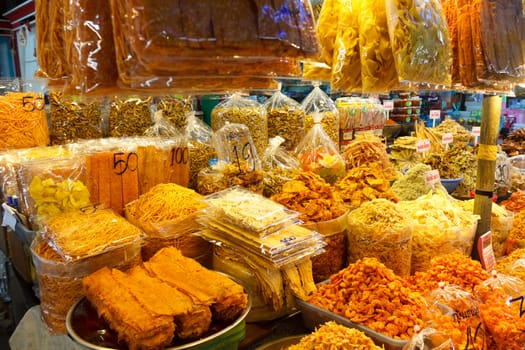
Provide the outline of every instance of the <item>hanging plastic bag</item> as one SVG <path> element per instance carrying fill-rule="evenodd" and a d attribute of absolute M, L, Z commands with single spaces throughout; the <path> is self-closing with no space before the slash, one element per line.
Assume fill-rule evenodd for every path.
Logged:
<path fill-rule="evenodd" d="M 305 130 L 306 134 L 314 125 L 314 113 L 320 113 L 322 116 L 321 124 L 324 130 L 335 145 L 339 145 L 339 112 L 334 102 L 320 87 L 320 82 L 314 82 L 313 84 L 314 88 L 304 99 L 301 104 L 306 114 L 305 121 Z"/>
<path fill-rule="evenodd" d="M 183 138 L 181 132 L 166 119 L 163 116 L 162 110 L 155 112 L 153 117 L 154 121 L 152 125 L 144 132 L 144 136 L 153 137 L 164 137 L 169 138 L 173 137 L 178 138 Z"/>
<path fill-rule="evenodd" d="M 323 115 L 317 112 L 313 117 L 314 123 L 312 127 L 307 133 L 296 148 L 294 153 L 300 163 L 302 169 L 306 171 L 310 171 L 319 175 L 326 181 L 333 184 L 340 178 L 344 177 L 346 172 L 346 168 L 344 160 L 338 151 L 336 144 L 330 138 L 321 124 Z"/>
<path fill-rule="evenodd" d="M 211 159 L 217 156 L 215 148 L 213 145 L 213 131 L 210 126 L 205 123 L 192 112 L 187 114 L 186 122 L 187 122 L 185 131 L 188 142 L 189 154 L 190 178 L 189 187 L 196 190 L 197 188 L 197 181 L 199 172 L 207 167 Z"/>
<path fill-rule="evenodd" d="M 276 92 L 262 105 L 266 110 L 268 122 L 268 137 L 272 138 L 276 136 L 280 136 L 284 139 L 283 146 L 288 150 L 292 150 L 296 147 L 304 133 L 304 125 L 305 113 L 300 104 L 291 98 L 282 93 L 280 90 Z"/>
<path fill-rule="evenodd" d="M 281 186 L 285 183 L 293 179 L 301 170 L 299 162 L 292 154 L 287 152 L 281 145 L 285 142 L 281 136 L 277 136 L 269 140 L 269 144 L 262 158 L 262 166 L 265 173 L 264 178 L 264 184 L 263 195 L 269 197 L 281 191 Z"/>
<path fill-rule="evenodd" d="M 158 111 L 162 111 L 163 117 L 167 119 L 174 126 L 179 129 L 184 129 L 187 125 L 187 118 L 188 114 L 192 111 L 191 99 L 187 98 L 181 98 L 174 96 L 168 96 L 161 96 L 158 101 L 156 106 Z"/>
<path fill-rule="evenodd" d="M 215 132 L 215 143 L 219 162 L 226 164 L 221 168 L 224 175 L 229 186 L 242 186 L 254 192 L 262 194 L 263 186 L 263 173 L 261 163 L 255 146 L 249 130 L 247 126 L 243 124 L 233 123 L 228 123 Z"/>

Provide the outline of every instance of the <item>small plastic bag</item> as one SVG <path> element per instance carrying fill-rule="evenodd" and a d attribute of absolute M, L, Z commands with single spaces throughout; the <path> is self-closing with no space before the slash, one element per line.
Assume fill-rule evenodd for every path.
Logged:
<path fill-rule="evenodd" d="M 316 173 L 326 181 L 332 184 L 344 176 L 346 172 L 346 168 L 344 160 L 340 154 L 336 145 L 330 138 L 324 130 L 321 121 L 323 117 L 321 113 L 314 113 L 314 123 L 312 127 L 303 138 L 295 150 L 294 154 L 300 162 L 301 168 L 305 171 L 310 171 Z"/>
<path fill-rule="evenodd" d="M 430 327 L 426 327 L 420 330 L 418 326 L 415 334 L 408 342 L 404 347 L 403 345 L 403 350 L 449 350 L 454 349 L 452 341 L 449 335 L 440 330 Z"/>
<path fill-rule="evenodd" d="M 418 84 L 427 84 L 431 86 L 450 87 L 452 80 L 451 74 L 452 58 L 452 51 L 450 43 L 448 26 L 439 0 L 412 0 L 406 1 L 386 0 L 386 10 L 388 22 L 388 29 L 396 66 L 400 81 Z"/>
<path fill-rule="evenodd" d="M 200 171 L 208 166 L 210 160 L 217 157 L 215 148 L 213 144 L 213 131 L 210 126 L 197 117 L 193 111 L 187 115 L 187 122 L 185 130 L 186 137 L 188 141 L 190 174 L 189 187 L 193 189 L 197 190 L 197 182 Z"/>
<path fill-rule="evenodd" d="M 116 97 L 111 102 L 109 116 L 109 136 L 114 137 L 137 136 L 142 136 L 146 130 L 152 125 L 152 116 L 153 112 L 152 108 L 153 99 L 150 97 Z"/>
<path fill-rule="evenodd" d="M 251 136 L 250 131 L 246 125 L 235 123 L 228 123 L 215 132 L 215 142 L 219 161 L 225 165 L 221 169 L 229 186 L 240 186 L 248 188 L 254 192 L 262 194 L 263 188 L 263 172 L 257 149 Z"/>
<path fill-rule="evenodd" d="M 334 45 L 337 36 L 338 22 L 341 11 L 341 0 L 324 0 L 317 24 L 317 31 L 321 48 L 321 55 L 325 62 L 330 66 L 332 65 L 332 61 L 334 54 Z"/>
<path fill-rule="evenodd" d="M 262 167 L 265 173 L 264 178 L 264 184 L 263 195 L 269 197 L 281 191 L 281 186 L 285 183 L 293 179 L 301 170 L 299 162 L 291 153 L 289 153 L 281 146 L 284 140 L 281 136 L 276 136 L 269 140 L 269 145 L 262 157 Z"/>
<path fill-rule="evenodd" d="M 175 127 L 182 130 L 186 128 L 188 122 L 187 119 L 189 113 L 192 112 L 192 106 L 190 98 L 181 98 L 173 96 L 163 96 L 158 99 L 156 106 L 157 111 L 162 111 L 162 116 L 166 119 Z"/>
<path fill-rule="evenodd" d="M 163 111 L 158 111 L 154 113 L 154 120 L 153 124 L 144 132 L 144 136 L 153 137 L 159 137 L 172 138 L 170 137 L 178 138 L 182 138 L 183 136 L 179 130 L 173 124 L 163 117 Z"/>
<path fill-rule="evenodd" d="M 304 99 L 301 104 L 306 114 L 305 121 L 305 134 L 314 126 L 314 116 L 317 112 L 322 115 L 321 124 L 325 132 L 335 145 L 339 145 L 339 112 L 334 102 L 320 87 L 320 82 L 314 82 L 313 84 L 314 88 Z"/>
<path fill-rule="evenodd" d="M 211 113 L 211 125 L 213 130 L 216 131 L 223 127 L 227 122 L 243 124 L 248 128 L 256 150 L 258 154 L 263 154 L 268 142 L 268 124 L 266 112 L 262 105 L 255 100 L 237 93 L 235 93 L 224 100 L 214 107 Z"/>
<path fill-rule="evenodd" d="M 280 136 L 284 139 L 283 146 L 288 150 L 292 150 L 296 147 L 304 133 L 304 125 L 305 113 L 300 104 L 284 94 L 279 90 L 274 93 L 263 105 L 266 111 L 268 122 L 268 137 L 272 138 L 276 136 Z"/>
<path fill-rule="evenodd" d="M 222 170 L 223 163 L 222 165 L 215 158 L 210 161 L 210 166 L 203 168 L 198 172 L 197 179 L 196 190 L 199 194 L 204 195 L 208 195 L 227 189 L 229 186 L 226 178 Z"/>

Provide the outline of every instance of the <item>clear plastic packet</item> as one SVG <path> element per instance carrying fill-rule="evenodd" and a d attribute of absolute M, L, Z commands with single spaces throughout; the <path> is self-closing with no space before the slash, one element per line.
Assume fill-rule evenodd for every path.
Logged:
<path fill-rule="evenodd" d="M 36 146 L 45 146 L 49 144 L 49 133 L 45 105 L 44 91 L 45 85 L 43 80 L 39 80 L 27 81 L 19 79 L 4 81 L 0 81 L 4 88 L 0 94 L 0 131 L 3 136 L 0 142 L 0 151 L 9 149 L 35 147 Z"/>
<path fill-rule="evenodd" d="M 331 87 L 334 91 L 342 91 L 346 92 L 361 91 L 362 87 L 361 76 L 361 68 L 359 42 L 359 23 L 358 19 L 360 11 L 359 6 L 361 1 L 343 0 L 339 0 L 340 4 L 340 9 L 336 40 L 334 44 L 334 54 L 332 66 Z"/>
<path fill-rule="evenodd" d="M 433 305 L 444 305 L 450 311 L 442 315 L 437 315 L 433 322 L 433 327 L 442 331 L 450 336 L 454 347 L 458 349 L 464 348 L 485 350 L 485 339 L 486 333 L 479 311 L 481 300 L 471 293 L 456 285 L 440 282 L 438 287 L 428 293 L 427 297 Z"/>
<path fill-rule="evenodd" d="M 268 140 L 268 122 L 265 108 L 257 101 L 249 98 L 238 93 L 235 93 L 228 97 L 213 108 L 211 115 L 211 125 L 213 130 L 216 131 L 223 127 L 227 122 L 232 123 L 244 124 L 248 128 L 254 143 L 257 154 L 262 154 L 267 146 Z"/>
<path fill-rule="evenodd" d="M 216 161 L 216 159 L 211 159 L 209 163 L 214 163 L 209 166 L 204 168 L 203 168 L 198 172 L 197 179 L 196 191 L 202 195 L 208 195 L 227 189 L 229 185 L 224 173 L 221 169 L 223 165 Z"/>
<path fill-rule="evenodd" d="M 50 85 L 63 85 L 71 73 L 66 54 L 65 37 L 64 0 L 35 0 L 35 12 L 37 60 L 39 68 L 35 75 L 38 77 L 47 78 Z"/>
<path fill-rule="evenodd" d="M 46 158 L 21 163 L 18 169 L 18 174 L 22 191 L 20 201 L 20 206 L 21 212 L 28 216 L 33 228 L 39 227 L 42 221 L 59 214 L 73 212 L 92 204 L 90 200 L 90 194 L 85 173 L 85 161 L 83 157 L 79 156 L 68 157 Z"/>
<path fill-rule="evenodd" d="M 450 335 L 440 330 L 430 327 L 425 327 L 425 328 L 416 330 L 414 336 L 410 339 L 406 345 L 404 345 L 402 350 L 450 350 L 454 348 Z"/>
<path fill-rule="evenodd" d="M 144 131 L 144 136 L 151 137 L 161 137 L 170 138 L 172 137 L 181 139 L 183 136 L 179 130 L 179 129 L 175 127 L 172 123 L 165 118 L 162 111 L 155 111 L 153 118 L 153 124 L 148 128 Z"/>
<path fill-rule="evenodd" d="M 397 71 L 400 81 L 416 84 L 426 84 L 426 86 L 450 87 L 452 80 L 451 76 L 452 54 L 448 26 L 439 0 L 411 0 L 407 2 L 403 2 L 396 0 L 387 0 L 386 5 L 388 24 L 388 29 Z"/>
<path fill-rule="evenodd" d="M 396 69 L 395 61 L 388 31 L 386 6 L 384 1 L 377 2 L 373 0 L 362 0 L 360 5 L 359 22 L 359 38 L 361 69 L 362 91 L 366 93 L 387 93 L 399 87 L 398 73 Z"/>
<path fill-rule="evenodd" d="M 103 253 L 82 259 L 70 261 L 64 260 L 41 236 L 37 236 L 32 242 L 30 248 L 38 283 L 42 319 L 49 330 L 51 334 L 66 334 L 66 317 L 71 308 L 83 295 L 82 278 L 106 266 L 126 270 L 142 263 L 140 241 L 134 241 Z M 94 222 L 93 226 L 98 225 Z"/>
<path fill-rule="evenodd" d="M 406 277 L 410 275 L 411 267 L 412 245 L 412 228 L 413 222 L 403 211 L 400 206 L 385 199 L 374 199 L 349 212 L 347 219 L 348 245 L 348 262 L 353 263 L 365 257 L 373 257 L 395 272 L 399 276 Z"/>
<path fill-rule="evenodd" d="M 449 33 L 450 45 L 452 56 L 451 77 L 452 85 L 455 86 L 460 87 L 461 82 L 459 66 L 460 59 L 459 56 L 459 40 L 458 15 L 459 17 L 458 8 L 458 4 L 456 0 L 441 0 L 441 4 L 445 18 L 447 22 Z"/>
<path fill-rule="evenodd" d="M 206 168 L 212 158 L 216 158 L 216 151 L 213 142 L 213 131 L 210 126 L 194 115 L 196 114 L 192 112 L 187 115 L 187 122 L 185 130 L 186 137 L 188 141 L 190 174 L 189 177 L 189 187 L 193 189 L 197 190 L 198 176 L 201 170 Z"/>
<path fill-rule="evenodd" d="M 63 2 L 64 20 L 64 42 L 67 61 L 71 70 L 70 75 L 71 79 L 67 83 L 67 89 L 77 94 L 85 94 L 99 92 L 103 89 L 115 88 L 118 75 L 116 63 L 111 16 L 111 9 L 106 0 L 67 0 Z"/>
<path fill-rule="evenodd" d="M 282 137 L 284 140 L 283 146 L 288 150 L 292 150 L 296 147 L 304 133 L 304 125 L 305 113 L 300 104 L 296 101 L 282 93 L 279 88 L 263 105 L 266 111 L 268 127 L 268 137 L 271 138 L 278 136 Z"/>
<path fill-rule="evenodd" d="M 332 71 L 331 67 L 324 63 L 314 62 L 303 62 L 302 77 L 305 80 L 319 81 L 330 82 L 331 78 L 331 71 Z"/>
<path fill-rule="evenodd" d="M 299 161 L 302 169 L 305 171 L 310 171 L 321 176 L 326 181 L 333 184 L 340 178 L 344 177 L 346 172 L 346 168 L 344 160 L 340 154 L 336 145 L 330 138 L 321 125 L 321 121 L 323 117 L 321 113 L 314 113 L 314 125 L 306 134 L 296 148 L 294 154 Z"/>
<path fill-rule="evenodd" d="M 192 100 L 188 97 L 181 97 L 168 95 L 166 96 L 162 96 L 157 99 L 156 108 L 157 111 L 162 111 L 162 116 L 166 119 L 175 127 L 179 129 L 184 130 L 188 124 L 187 117 L 190 112 L 192 112 Z"/>
<path fill-rule="evenodd" d="M 50 109 L 50 141 L 52 145 L 60 145 L 84 139 L 95 139 L 104 137 L 106 133 L 105 125 L 107 124 L 109 110 L 108 101 L 101 99 L 90 99 L 82 98 L 77 95 L 66 95 L 59 91 L 49 91 Z"/>
<path fill-rule="evenodd" d="M 258 193 L 262 193 L 263 189 L 263 182 L 264 174 L 258 153 L 250 132 L 247 126 L 242 124 L 228 122 L 214 133 L 215 138 L 214 142 L 220 164 L 220 168 L 224 175 L 229 186 L 241 186 Z"/>
<path fill-rule="evenodd" d="M 263 195 L 266 197 L 270 197 L 276 193 L 279 193 L 283 184 L 293 179 L 301 170 L 299 162 L 292 154 L 288 152 L 281 146 L 284 140 L 281 136 L 276 136 L 269 140 L 269 144 L 262 157 L 261 161 L 264 172 L 264 184 Z"/>
<path fill-rule="evenodd" d="M 342 4 L 342 0 L 325 0 L 323 2 L 317 23 L 317 28 L 316 28 L 321 48 L 321 55 L 324 61 L 330 66 L 332 65 L 332 60 L 334 56 L 334 44 L 336 41 L 339 18 L 341 12 Z"/>
<path fill-rule="evenodd" d="M 337 145 L 339 144 L 339 112 L 334 102 L 320 87 L 320 82 L 313 82 L 314 89 L 302 100 L 301 104 L 306 114 L 305 121 L 305 134 L 313 127 L 315 114 L 318 113 L 322 115 L 321 124 L 324 130 L 333 142 Z"/>
<path fill-rule="evenodd" d="M 149 97 L 120 97 L 118 96 L 111 100 L 109 115 L 108 130 L 108 135 L 112 137 L 138 136 L 142 136 L 148 127 L 152 126 L 153 98 Z"/>

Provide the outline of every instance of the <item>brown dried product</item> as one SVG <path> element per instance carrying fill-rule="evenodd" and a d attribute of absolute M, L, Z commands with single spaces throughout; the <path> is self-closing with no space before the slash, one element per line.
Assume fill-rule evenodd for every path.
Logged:
<path fill-rule="evenodd" d="M 263 195 L 268 198 L 276 194 L 281 192 L 283 185 L 287 182 L 293 180 L 298 173 L 298 170 L 287 169 L 280 167 L 273 167 L 269 169 L 265 169 L 264 179 L 263 180 L 264 184 Z"/>
<path fill-rule="evenodd" d="M 305 128 L 305 114 L 303 110 L 297 107 L 291 106 L 292 107 L 283 106 L 275 109 L 267 108 L 268 126 L 268 137 L 271 138 L 278 135 L 285 139 L 283 146 L 288 150 L 293 150 L 304 136 Z"/>
<path fill-rule="evenodd" d="M 189 158 L 189 187 L 193 189 L 197 189 L 197 185 L 198 175 L 201 170 L 206 168 L 210 159 L 217 157 L 214 147 L 206 143 L 201 142 L 193 140 L 188 140 Z"/>
<path fill-rule="evenodd" d="M 186 114 L 192 111 L 192 107 L 190 99 L 181 99 L 174 97 L 168 96 L 164 96 L 159 99 L 157 106 L 157 110 L 162 110 L 162 116 L 166 119 L 171 122 L 172 125 L 181 130 L 185 128 L 187 124 L 187 119 Z"/>
<path fill-rule="evenodd" d="M 507 240 L 505 249 L 505 253 L 508 254 L 512 253 L 515 250 L 524 246 L 525 244 L 525 211 L 520 211 L 515 214 L 513 222 Z"/>
<path fill-rule="evenodd" d="M 200 194 L 205 196 L 223 190 L 227 189 L 229 186 L 227 181 L 223 173 L 220 169 L 214 168 L 204 168 L 198 173 L 197 180 L 197 186 L 196 191 Z"/>
<path fill-rule="evenodd" d="M 501 147 L 504 152 L 509 156 L 513 156 L 525 153 L 525 128 L 520 128 L 515 130 L 508 135 L 506 139 L 502 142 Z"/>
<path fill-rule="evenodd" d="M 257 106 L 243 106 L 241 107 L 217 107 L 212 110 L 211 117 L 211 124 L 214 131 L 218 130 L 226 124 L 226 122 L 243 124 L 247 126 L 249 130 L 258 154 L 262 155 L 268 143 L 268 124 L 265 112 L 262 108 Z"/>
<path fill-rule="evenodd" d="M 435 257 L 431 260 L 429 268 L 425 271 L 417 272 L 408 279 L 408 283 L 412 289 L 417 290 L 425 294 L 437 288 L 440 282 L 457 285 L 468 291 L 473 291 L 475 287 L 491 276 L 484 270 L 479 261 L 476 261 L 460 253 L 456 252 Z"/>
<path fill-rule="evenodd" d="M 64 96 L 60 91 L 52 91 L 50 94 L 50 136 L 51 144 L 55 145 L 59 145 L 83 139 L 95 139 L 104 137 L 103 122 L 103 112 L 105 108 L 105 102 L 97 100 L 89 101 L 77 101 L 73 98 Z"/>
<path fill-rule="evenodd" d="M 151 110 L 150 109 L 152 99 L 148 97 L 143 99 L 139 98 L 134 98 L 122 99 L 118 97 L 111 102 L 109 117 L 109 136 L 113 137 L 134 136 L 142 136 L 145 132 L 152 124 Z"/>
<path fill-rule="evenodd" d="M 398 205 L 386 199 L 375 199 L 363 204 L 359 207 L 348 214 L 347 222 L 348 228 L 348 260 L 352 263 L 366 257 L 372 257 L 377 259 L 388 268 L 393 270 L 398 275 L 404 277 L 409 276 L 411 269 L 411 264 L 412 248 L 411 244 L 412 236 L 412 223 Z"/>
<path fill-rule="evenodd" d="M 515 213 L 522 211 L 525 207 L 525 192 L 523 191 L 515 191 L 517 192 L 513 192 L 509 198 L 501 202 L 500 205 L 504 207 L 506 209 L 511 211 Z"/>
<path fill-rule="evenodd" d="M 240 163 L 240 165 L 236 164 L 228 164 L 223 167 L 222 171 L 226 180 L 228 187 L 233 186 L 241 186 L 246 188 L 253 192 L 257 193 L 262 194 L 264 185 L 263 181 L 264 177 L 264 171 L 256 169 L 251 171 L 251 167 L 245 163 Z"/>
<path fill-rule="evenodd" d="M 333 142 L 337 145 L 339 145 L 339 116 L 336 112 L 328 111 L 319 113 L 324 117 L 322 117 L 321 124 L 324 130 L 328 135 Z M 305 134 L 309 131 L 314 124 L 314 114 L 307 114 L 305 117 L 304 128 L 305 126 Z"/>
<path fill-rule="evenodd" d="M 432 309 L 423 296 L 407 287 L 404 279 L 398 276 L 375 258 L 362 258 L 331 277 L 328 283 L 320 285 L 317 292 L 309 298 L 308 302 L 344 317 L 355 323 L 363 325 L 389 337 L 405 340 L 410 339 L 413 335 L 415 326 L 423 327 Z"/>

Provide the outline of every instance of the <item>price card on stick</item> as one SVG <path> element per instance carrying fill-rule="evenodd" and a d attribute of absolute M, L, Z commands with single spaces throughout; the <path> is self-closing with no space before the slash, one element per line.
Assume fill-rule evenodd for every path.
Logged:
<path fill-rule="evenodd" d="M 435 127 L 436 121 L 438 119 L 440 119 L 441 115 L 441 111 L 439 110 L 430 110 L 429 113 L 429 117 L 432 121 L 432 126 Z"/>
<path fill-rule="evenodd" d="M 424 153 L 430 151 L 430 141 L 431 140 L 427 139 L 416 140 L 416 151 L 420 153 Z"/>
<path fill-rule="evenodd" d="M 477 244 L 478 253 L 482 264 L 486 271 L 490 272 L 494 269 L 495 263 L 495 257 L 492 244 L 492 232 L 488 230 L 488 232 L 479 237 Z"/>
<path fill-rule="evenodd" d="M 472 129 L 471 134 L 474 136 L 475 140 L 474 144 L 477 145 L 479 141 L 480 133 L 480 127 L 478 126 L 473 126 Z"/>
<path fill-rule="evenodd" d="M 433 169 L 424 173 L 424 179 L 426 184 L 434 186 L 436 183 L 440 182 L 440 175 L 438 170 L 437 169 Z"/>
<path fill-rule="evenodd" d="M 394 108 L 394 104 L 393 100 L 384 100 L 383 103 L 383 107 L 386 112 L 386 119 L 389 119 L 390 110 L 391 112 Z"/>

